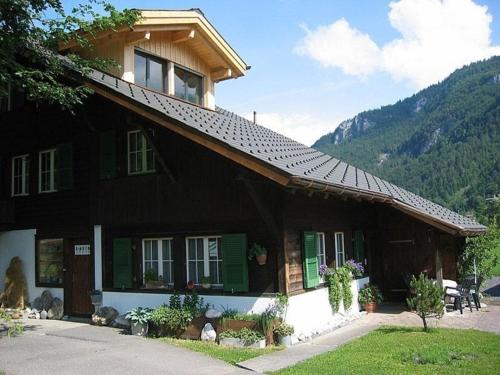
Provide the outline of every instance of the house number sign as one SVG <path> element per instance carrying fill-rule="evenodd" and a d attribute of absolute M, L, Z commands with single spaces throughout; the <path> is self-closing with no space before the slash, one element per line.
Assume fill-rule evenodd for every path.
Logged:
<path fill-rule="evenodd" d="M 75 255 L 90 255 L 90 245 L 75 245 L 74 247 L 74 251 Z"/>

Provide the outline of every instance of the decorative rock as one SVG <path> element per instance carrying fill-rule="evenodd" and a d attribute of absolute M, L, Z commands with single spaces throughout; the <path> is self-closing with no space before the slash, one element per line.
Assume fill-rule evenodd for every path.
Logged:
<path fill-rule="evenodd" d="M 112 323 L 111 325 L 115 328 L 119 328 L 126 329 L 130 328 L 131 325 L 129 320 L 125 318 L 125 315 L 120 315 L 116 317 L 116 318 Z"/>
<path fill-rule="evenodd" d="M 216 337 L 216 332 L 213 327 L 212 324 L 208 323 L 206 323 L 202 330 L 201 335 L 201 340 L 204 341 L 215 341 Z"/>
<path fill-rule="evenodd" d="M 218 318 L 222 316 L 222 312 L 219 311 L 215 309 L 208 309 L 205 314 L 205 317 L 211 319 L 213 319 Z"/>
<path fill-rule="evenodd" d="M 64 309 L 62 300 L 56 297 L 53 300 L 51 308 L 48 310 L 47 315 L 48 319 L 53 319 L 60 320 L 63 316 L 63 309 Z"/>
<path fill-rule="evenodd" d="M 24 309 L 28 301 L 28 291 L 26 279 L 23 271 L 22 262 L 20 258 L 16 256 L 11 259 L 9 266 L 6 271 L 4 282 L 5 291 L 0 294 L 0 306 L 4 308 L 9 308 Z"/>
<path fill-rule="evenodd" d="M 100 308 L 97 312 L 92 315 L 92 320 L 93 324 L 98 325 L 109 325 L 115 320 L 118 315 L 118 311 L 112 307 L 108 306 L 107 306 Z"/>
<path fill-rule="evenodd" d="M 46 310 L 46 311 L 50 309 L 52 305 L 53 301 L 53 297 L 50 291 L 49 290 L 45 290 L 42 294 L 41 296 L 42 310 Z"/>
<path fill-rule="evenodd" d="M 33 309 L 40 311 L 43 310 L 43 306 L 42 299 L 40 297 L 36 297 L 31 304 Z"/>
<path fill-rule="evenodd" d="M 48 315 L 47 311 L 45 309 L 41 311 L 40 315 L 40 319 L 47 319 L 47 315 Z"/>

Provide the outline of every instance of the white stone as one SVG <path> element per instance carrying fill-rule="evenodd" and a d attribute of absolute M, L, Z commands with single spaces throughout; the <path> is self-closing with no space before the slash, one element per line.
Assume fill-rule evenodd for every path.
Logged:
<path fill-rule="evenodd" d="M 48 314 L 46 310 L 42 310 L 40 314 L 38 315 L 40 315 L 40 319 L 47 319 L 47 316 Z"/>
<path fill-rule="evenodd" d="M 204 341 L 215 341 L 216 337 L 216 332 L 211 323 L 206 323 L 202 330 L 201 335 L 201 340 Z"/>
<path fill-rule="evenodd" d="M 205 317 L 211 319 L 213 319 L 218 318 L 222 316 L 222 312 L 219 311 L 215 309 L 208 309 L 205 314 Z"/>

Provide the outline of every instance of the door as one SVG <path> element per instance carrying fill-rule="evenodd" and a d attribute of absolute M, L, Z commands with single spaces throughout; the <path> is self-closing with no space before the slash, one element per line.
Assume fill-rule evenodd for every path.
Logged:
<path fill-rule="evenodd" d="M 93 254 L 89 239 L 67 239 L 65 245 L 65 259 L 64 296 L 65 314 L 74 315 L 89 315 L 93 313 L 94 309 L 90 299 L 89 293 L 93 288 Z"/>

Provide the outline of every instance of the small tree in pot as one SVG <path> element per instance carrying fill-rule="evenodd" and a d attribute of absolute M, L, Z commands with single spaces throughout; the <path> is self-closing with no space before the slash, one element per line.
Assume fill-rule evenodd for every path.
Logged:
<path fill-rule="evenodd" d="M 132 335 L 142 336 L 146 336 L 148 331 L 148 324 L 151 318 L 152 309 L 148 308 L 137 307 L 137 308 L 131 310 L 126 313 L 126 319 L 130 320 L 131 324 L 131 331 Z"/>
<path fill-rule="evenodd" d="M 283 323 L 279 324 L 274 330 L 274 334 L 277 335 L 279 344 L 287 347 L 291 346 L 291 337 L 294 333 L 294 327 L 291 325 L 287 324 L 283 322 Z"/>
<path fill-rule="evenodd" d="M 414 295 L 407 299 L 407 304 L 422 320 L 425 332 L 428 329 L 427 324 L 427 318 L 432 317 L 441 318 L 444 313 L 444 308 L 443 293 L 442 289 L 431 280 L 427 278 L 426 274 L 421 273 L 418 278 L 418 279 L 413 276 L 410 282 L 411 289 L 414 290 Z"/>
<path fill-rule="evenodd" d="M 363 305 L 364 310 L 368 313 L 373 313 L 376 309 L 378 304 L 382 302 L 383 300 L 382 294 L 377 286 L 372 284 L 367 284 L 364 288 L 360 290 L 359 294 L 358 299 L 361 305 Z"/>

